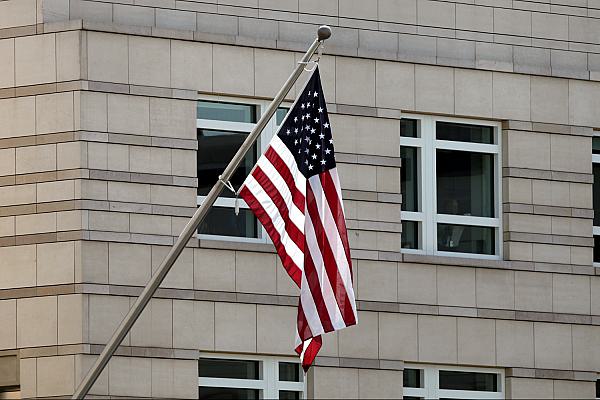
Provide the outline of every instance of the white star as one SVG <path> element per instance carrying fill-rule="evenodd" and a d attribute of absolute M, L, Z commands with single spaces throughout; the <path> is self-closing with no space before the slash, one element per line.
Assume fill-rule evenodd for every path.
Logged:
<path fill-rule="evenodd" d="M 309 97 L 311 95 L 311 91 L 309 91 L 308 94 Z"/>
<path fill-rule="evenodd" d="M 322 165 L 325 165 L 326 163 L 327 162 L 323 159 L 320 161 Z"/>
<path fill-rule="evenodd" d="M 316 159 L 317 157 L 316 153 L 315 155 L 314 153 L 312 156 L 313 159 Z"/>
<path fill-rule="evenodd" d="M 313 165 L 312 164 L 308 166 L 308 169 L 311 170 L 313 169 Z"/>
<path fill-rule="evenodd" d="M 308 125 L 306 125 L 306 130 L 309 130 L 310 128 L 310 126 Z"/>
<path fill-rule="evenodd" d="M 295 128 L 294 131 L 296 133 L 298 133 L 298 128 Z"/>
<path fill-rule="evenodd" d="M 317 131 L 313 128 L 311 130 L 312 135 L 313 134 Z"/>
<path fill-rule="evenodd" d="M 311 107 L 311 103 L 308 102 L 307 104 L 307 108 L 310 107 Z"/>
<path fill-rule="evenodd" d="M 305 153 L 308 154 L 309 154 L 309 149 L 307 149 L 309 148 L 305 149 Z"/>
<path fill-rule="evenodd" d="M 329 143 L 332 144 L 333 143 L 333 139 L 329 139 Z"/>
<path fill-rule="evenodd" d="M 325 151 L 326 154 L 330 154 L 331 150 L 327 148 Z"/>
<path fill-rule="evenodd" d="M 306 118 L 310 118 L 310 113 L 307 113 L 306 116 Z"/>
<path fill-rule="evenodd" d="M 294 122 L 297 122 L 298 120 L 298 119 L 296 116 L 294 119 Z"/>
<path fill-rule="evenodd" d="M 319 114 L 320 113 L 324 110 L 320 107 L 318 109 Z"/>
<path fill-rule="evenodd" d="M 303 102 L 301 105 L 302 110 L 303 109 L 305 109 L 305 105 Z"/>
<path fill-rule="evenodd" d="M 325 122 L 323 126 L 326 128 L 330 127 L 329 126 L 329 124 L 327 121 L 326 124 Z"/>
<path fill-rule="evenodd" d="M 318 92 L 314 92 L 313 98 L 314 97 L 318 97 Z"/>
<path fill-rule="evenodd" d="M 287 129 L 286 133 L 288 136 L 291 132 L 290 129 Z"/>
<path fill-rule="evenodd" d="M 320 144 L 316 144 L 316 148 L 319 149 L 320 149 L 321 145 Z"/>
<path fill-rule="evenodd" d="M 305 160 L 305 164 L 308 165 L 308 160 Z"/>
<path fill-rule="evenodd" d="M 298 144 L 298 140 L 297 139 L 294 141 L 294 145 L 297 145 Z"/>
<path fill-rule="evenodd" d="M 301 118 L 304 122 L 305 117 L 303 114 L 301 117 Z"/>
<path fill-rule="evenodd" d="M 310 140 L 308 136 L 306 136 L 304 140 L 307 142 Z"/>
<path fill-rule="evenodd" d="M 324 135 L 322 132 L 319 136 L 320 139 L 324 139 Z"/>
<path fill-rule="evenodd" d="M 319 123 L 319 118 L 314 118 L 315 123 Z"/>

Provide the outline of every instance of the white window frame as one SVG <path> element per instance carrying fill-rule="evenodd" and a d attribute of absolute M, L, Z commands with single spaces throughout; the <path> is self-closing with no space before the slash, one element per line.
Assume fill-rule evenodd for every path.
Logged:
<path fill-rule="evenodd" d="M 592 152 L 592 164 L 599 164 L 600 166 L 600 154 L 593 154 Z M 600 236 L 600 226 L 593 226 L 593 236 Z M 593 138 L 599 138 L 600 140 L 600 132 L 594 132 Z M 596 267 L 600 267 L 600 262 L 593 262 L 593 266 Z M 592 192 L 592 197 L 593 195 L 593 190 Z M 593 186 L 593 181 L 592 184 Z"/>
<path fill-rule="evenodd" d="M 304 373 L 300 373 L 301 382 L 279 381 L 279 371 L 278 362 L 294 363 L 300 366 L 299 359 L 295 357 L 258 356 L 221 353 L 201 353 L 199 358 L 210 358 L 232 360 L 239 360 L 258 361 L 260 365 L 259 379 L 255 380 L 249 379 L 236 379 L 220 378 L 198 377 L 198 387 L 213 387 L 232 388 L 257 389 L 261 391 L 261 398 L 266 399 L 274 399 L 279 398 L 279 391 L 284 390 L 300 392 L 300 399 L 306 399 L 306 381 Z"/>
<path fill-rule="evenodd" d="M 221 102 L 257 106 L 257 122 L 270 103 L 270 101 L 247 98 L 223 96 L 205 95 L 200 95 L 196 101 Z M 249 133 L 254 128 L 255 124 L 238 122 L 197 119 L 197 129 L 222 130 Z M 271 243 L 267 233 L 263 226 L 257 221 L 258 238 L 251 238 L 239 236 L 232 236 L 201 234 L 197 234 L 197 239 L 204 239 L 230 241 L 254 243 Z M 256 160 L 265 152 L 270 141 L 280 127 L 276 123 L 276 113 L 265 127 L 257 141 L 257 149 Z M 235 206 L 235 198 L 218 197 L 213 206 L 231 208 L 233 214 Z M 238 198 L 238 208 L 250 209 L 243 199 Z M 201 205 L 206 196 L 197 195 L 197 206 Z M 292 106 L 286 103 L 282 103 L 279 108 L 288 108 Z M 229 190 L 226 187 L 222 190 Z"/>
<path fill-rule="evenodd" d="M 417 126 L 418 138 L 400 136 L 400 146 L 416 147 L 418 160 L 418 192 L 419 212 L 401 211 L 401 220 L 419 222 L 419 249 L 402 249 L 402 253 L 423 254 L 456 257 L 486 259 L 502 259 L 503 246 L 502 217 L 502 160 L 501 155 L 502 131 L 500 122 L 436 116 L 417 114 L 402 114 L 401 118 L 414 119 L 418 121 Z M 437 214 L 436 159 L 437 149 L 454 150 L 494 154 L 494 201 L 495 217 L 479 217 L 473 216 Z M 437 251 L 437 223 L 444 223 L 488 227 L 495 227 L 495 255 L 441 251 Z M 488 144 L 440 140 L 436 139 L 436 125 L 437 121 L 494 127 L 494 144 Z"/>
<path fill-rule="evenodd" d="M 418 369 L 423 370 L 423 388 L 413 388 L 403 387 L 403 396 L 410 396 L 427 399 L 454 398 L 459 399 L 504 399 L 505 393 L 505 374 L 503 369 L 489 368 L 479 368 L 444 365 L 410 364 L 405 364 L 404 369 Z M 498 374 L 498 392 L 475 391 L 439 389 L 439 370 L 467 372 L 488 373 Z"/>

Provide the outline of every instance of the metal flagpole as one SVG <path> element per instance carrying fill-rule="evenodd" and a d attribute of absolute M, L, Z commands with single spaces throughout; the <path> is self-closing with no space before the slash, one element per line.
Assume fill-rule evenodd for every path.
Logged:
<path fill-rule="evenodd" d="M 252 146 L 301 74 L 304 68 L 323 41 L 328 39 L 331 35 L 331 29 L 327 26 L 320 26 L 316 38 L 283 86 L 263 114 L 260 119 L 227 166 L 216 184 L 212 188 L 201 205 L 187 224 L 157 271 L 152 277 L 111 338 L 73 395 L 71 399 L 81 399 L 85 397 L 121 343 L 150 300 L 193 235 L 222 190 L 224 183 L 228 182 L 247 152 Z"/>

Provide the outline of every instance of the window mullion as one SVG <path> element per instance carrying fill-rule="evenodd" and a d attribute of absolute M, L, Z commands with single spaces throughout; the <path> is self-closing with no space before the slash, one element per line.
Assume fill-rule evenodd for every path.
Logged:
<path fill-rule="evenodd" d="M 436 232 L 437 216 L 436 187 L 436 158 L 435 135 L 435 121 L 430 116 L 424 121 L 425 128 L 424 132 L 426 161 L 424 181 L 425 195 L 427 202 L 427 208 L 430 212 L 426 213 L 427 233 L 427 247 L 426 251 L 430 254 L 434 254 L 437 250 Z"/>

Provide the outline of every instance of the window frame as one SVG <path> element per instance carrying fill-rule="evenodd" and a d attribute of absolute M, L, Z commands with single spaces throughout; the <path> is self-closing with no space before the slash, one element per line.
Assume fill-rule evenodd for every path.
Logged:
<path fill-rule="evenodd" d="M 282 357 L 255 355 L 257 356 L 226 353 L 200 353 L 199 361 L 203 358 L 212 358 L 234 360 L 239 360 L 258 361 L 260 366 L 259 369 L 259 379 L 255 380 L 251 379 L 238 379 L 220 378 L 198 377 L 198 387 L 215 387 L 232 388 L 253 389 L 262 390 L 261 398 L 266 399 L 272 399 L 279 398 L 279 391 L 287 391 L 285 390 L 300 392 L 300 398 L 305 400 L 307 391 L 306 384 L 306 376 L 302 371 L 300 375 L 302 382 L 279 381 L 279 362 L 294 363 L 301 368 L 298 357 Z"/>
<path fill-rule="evenodd" d="M 408 137 L 400 136 L 400 147 L 404 146 L 417 148 L 418 168 L 417 175 L 419 211 L 401 211 L 401 221 L 414 221 L 419 223 L 419 249 L 402 248 L 401 252 L 411 254 L 418 254 L 468 258 L 489 259 L 503 259 L 502 202 L 502 130 L 501 123 L 497 121 L 481 120 L 408 113 L 402 113 L 401 118 L 417 120 L 417 137 Z M 437 150 L 450 150 L 489 154 L 494 156 L 494 217 L 483 217 L 460 215 L 437 214 L 437 179 L 436 175 L 437 159 Z M 437 223 L 444 223 L 483 227 L 491 227 L 495 229 L 495 255 L 482 254 L 441 251 L 437 250 Z M 463 124 L 493 127 L 494 131 L 495 144 L 490 144 L 441 140 L 436 139 L 436 125 L 437 121 Z"/>
<path fill-rule="evenodd" d="M 592 179 L 593 177 L 593 168 L 594 164 L 598 164 L 600 167 L 600 154 L 593 154 L 593 146 L 592 148 Z M 593 241 L 595 236 L 600 236 L 600 226 L 594 226 L 593 224 L 592 237 Z M 597 137 L 600 141 L 600 132 L 596 131 L 594 131 L 594 133 L 592 137 L 592 147 L 593 145 L 593 139 Z M 594 262 L 593 260 L 593 266 L 599 268 L 600 268 L 600 262 Z M 593 186 L 594 182 L 592 180 L 592 209 L 593 207 L 593 195 L 594 197 Z"/>
<path fill-rule="evenodd" d="M 197 101 L 218 102 L 257 106 L 257 122 L 269 105 L 271 101 L 249 98 L 228 96 L 199 94 Z M 196 117 L 196 128 L 201 129 L 242 132 L 249 134 L 256 124 L 250 123 L 200 119 Z M 254 238 L 238 236 L 213 235 L 196 233 L 198 239 L 268 244 L 266 243 L 272 243 L 266 231 L 260 222 L 256 219 L 258 237 Z M 276 124 L 276 113 L 275 113 L 257 140 L 257 150 L 256 159 L 258 160 L 266 150 L 272 138 L 277 132 L 280 126 Z M 233 214 L 236 201 L 235 197 L 230 198 L 219 196 L 213 205 L 215 207 L 231 208 Z M 250 209 L 245 201 L 238 197 L 237 201 L 239 209 Z M 206 196 L 197 195 L 197 206 L 201 205 Z M 279 108 L 288 108 L 292 106 L 287 102 L 283 102 Z M 224 187 L 223 190 L 230 190 Z M 239 190 L 236 186 L 234 189 Z"/>
<path fill-rule="evenodd" d="M 408 364 L 403 365 L 405 369 L 418 369 L 423 370 L 423 388 L 415 388 L 403 387 L 403 396 L 419 397 L 426 399 L 452 398 L 461 399 L 505 399 L 505 373 L 503 369 L 495 368 L 482 368 L 447 365 Z M 497 392 L 475 391 L 461 390 L 439 389 L 439 370 L 482 373 L 492 373 L 498 375 L 498 386 L 500 390 Z M 428 386 L 429 381 L 433 383 Z"/>

